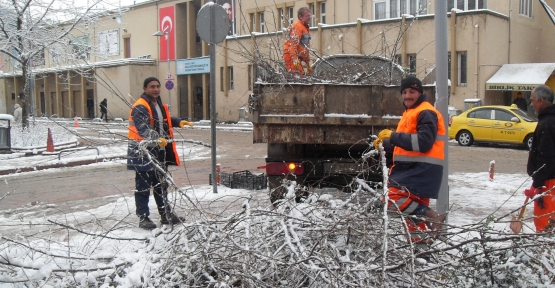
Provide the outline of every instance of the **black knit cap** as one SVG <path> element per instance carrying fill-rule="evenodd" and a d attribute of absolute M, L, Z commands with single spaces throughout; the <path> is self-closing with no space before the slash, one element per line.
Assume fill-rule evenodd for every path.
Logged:
<path fill-rule="evenodd" d="M 155 77 L 149 77 L 145 79 L 143 85 L 144 88 L 146 88 L 150 82 L 155 81 L 157 81 L 160 85 L 160 81 Z"/>
<path fill-rule="evenodd" d="M 403 90 L 407 88 L 412 88 L 419 91 L 421 93 L 423 93 L 423 90 L 421 81 L 417 78 L 413 76 L 408 76 L 401 81 L 400 90 L 401 94 Z"/>

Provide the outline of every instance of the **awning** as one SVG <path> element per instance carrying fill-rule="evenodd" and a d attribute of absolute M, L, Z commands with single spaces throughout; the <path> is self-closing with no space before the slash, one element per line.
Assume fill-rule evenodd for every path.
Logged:
<path fill-rule="evenodd" d="M 521 91 L 531 91 L 539 85 L 544 84 L 555 71 L 555 63 L 525 63 L 521 64 L 504 64 L 490 79 L 486 81 L 486 90 Z"/>

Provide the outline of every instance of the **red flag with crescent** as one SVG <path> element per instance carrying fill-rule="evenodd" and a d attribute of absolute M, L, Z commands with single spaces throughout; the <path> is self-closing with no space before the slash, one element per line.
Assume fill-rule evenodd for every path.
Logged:
<path fill-rule="evenodd" d="M 169 41 L 163 36 L 159 37 L 160 49 L 160 54 L 159 61 L 168 61 L 168 47 L 167 49 L 168 41 L 170 46 L 169 53 L 170 60 L 175 60 L 175 13 L 174 6 L 167 6 L 169 7 L 160 8 L 159 11 L 160 26 L 159 28 L 161 32 L 168 33 L 166 37 L 169 37 Z"/>

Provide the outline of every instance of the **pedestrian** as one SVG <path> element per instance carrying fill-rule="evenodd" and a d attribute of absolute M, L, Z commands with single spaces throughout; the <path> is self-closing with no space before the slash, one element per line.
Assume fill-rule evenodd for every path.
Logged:
<path fill-rule="evenodd" d="M 286 33 L 286 40 L 283 49 L 283 57 L 288 71 L 291 72 L 305 73 L 301 63 L 304 63 L 307 68 L 306 74 L 309 75 L 312 73 L 312 67 L 310 64 L 310 59 L 309 50 L 311 37 L 309 27 L 311 19 L 311 11 L 306 7 L 301 7 L 297 13 L 298 19 L 290 25 Z"/>
<path fill-rule="evenodd" d="M 527 111 L 527 101 L 522 96 L 522 92 L 518 92 L 517 95 L 518 96 L 514 99 L 513 104 L 514 104 L 520 109 L 524 111 Z"/>
<path fill-rule="evenodd" d="M 545 85 L 538 85 L 532 92 L 530 105 L 535 111 L 538 117 L 538 122 L 533 137 L 531 148 L 529 152 L 527 167 L 527 172 L 533 181 L 531 188 L 525 190 L 525 195 L 533 199 L 537 194 L 542 194 L 534 202 L 534 222 L 537 232 L 550 232 L 554 231 L 555 217 L 555 192 L 553 191 L 555 186 L 555 115 L 554 94 L 551 88 Z"/>
<path fill-rule="evenodd" d="M 14 122 L 17 123 L 21 123 L 22 121 L 22 109 L 20 105 L 19 104 L 15 104 L 14 107 Z"/>
<path fill-rule="evenodd" d="M 89 96 L 87 100 L 87 106 L 88 114 L 89 118 L 94 118 L 94 102 L 93 98 Z"/>
<path fill-rule="evenodd" d="M 154 77 L 149 77 L 144 80 L 143 87 L 144 92 L 131 108 L 129 120 L 128 151 L 127 169 L 135 171 L 135 195 L 136 213 L 139 218 L 139 227 L 148 230 L 156 228 L 155 224 L 151 221 L 148 203 L 152 187 L 154 197 L 161 219 L 161 224 L 166 224 L 184 222 L 185 218 L 177 216 L 173 213 L 167 197 L 167 165 L 181 165 L 175 142 L 168 143 L 168 140 L 174 140 L 173 127 L 194 126 L 189 122 L 176 117 L 171 117 L 167 104 L 162 104 L 160 96 L 160 81 Z M 144 146 L 146 150 L 139 148 Z"/>
<path fill-rule="evenodd" d="M 101 100 L 100 106 L 99 104 L 101 113 L 100 119 L 105 118 L 105 122 L 108 122 L 107 111 L 107 100 L 105 97 L 102 102 Z"/>
<path fill-rule="evenodd" d="M 392 152 L 393 164 L 389 171 L 388 193 L 389 201 L 388 210 L 426 219 L 422 221 L 412 218 L 407 218 L 407 226 L 410 233 L 412 242 L 421 243 L 427 243 L 430 236 L 437 236 L 441 228 L 445 215 L 439 214 L 429 207 L 430 199 L 437 199 L 442 181 L 444 154 L 444 146 L 447 140 L 445 127 L 442 114 L 427 101 L 427 95 L 423 93 L 421 81 L 415 77 L 409 76 L 402 80 L 400 89 L 405 109 L 395 131 L 385 129 L 379 132 L 378 138 L 373 142 L 377 150 L 381 141 L 387 154 Z M 427 230 L 431 230 L 431 235 L 426 236 Z"/>

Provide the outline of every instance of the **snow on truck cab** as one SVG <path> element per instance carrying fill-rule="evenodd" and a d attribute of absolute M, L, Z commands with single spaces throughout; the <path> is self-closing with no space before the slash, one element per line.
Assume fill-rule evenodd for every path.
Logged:
<path fill-rule="evenodd" d="M 272 202 L 282 199 L 287 191 L 282 185 L 283 180 L 293 180 L 300 184 L 314 188 L 333 187 L 346 192 L 350 189 L 349 185 L 356 178 L 380 181 L 382 176 L 377 158 L 362 160 L 362 155 L 372 149 L 370 137 L 385 128 L 395 128 L 404 110 L 398 85 L 405 74 L 400 67 L 386 59 L 363 55 L 342 55 L 323 58 L 315 63 L 312 76 L 304 79 L 297 78 L 294 82 L 280 83 L 267 71 L 262 71 L 263 77 L 259 77 L 249 100 L 249 108 L 253 121 L 253 143 L 267 143 L 266 171 Z M 435 92 L 433 86 L 425 86 L 424 90 L 433 104 Z"/>

